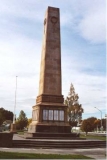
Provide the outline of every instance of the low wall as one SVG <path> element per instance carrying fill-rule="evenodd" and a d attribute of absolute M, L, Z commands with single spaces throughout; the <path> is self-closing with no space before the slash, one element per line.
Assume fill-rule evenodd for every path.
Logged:
<path fill-rule="evenodd" d="M 12 147 L 12 145 L 13 133 L 2 133 L 4 132 L 0 133 L 0 147 Z"/>

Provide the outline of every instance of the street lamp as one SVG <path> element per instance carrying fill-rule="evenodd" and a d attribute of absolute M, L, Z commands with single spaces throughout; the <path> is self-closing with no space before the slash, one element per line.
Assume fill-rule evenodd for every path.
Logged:
<path fill-rule="evenodd" d="M 15 113 L 16 107 L 16 102 L 17 90 L 17 77 L 19 76 L 16 76 L 16 83 L 15 96 L 15 100 L 14 111 L 13 120 L 13 124 L 15 124 L 16 117 Z"/>
<path fill-rule="evenodd" d="M 102 111 L 100 110 L 96 107 L 93 107 L 100 111 L 101 115 L 101 131 L 103 126 L 102 125 Z"/>
<path fill-rule="evenodd" d="M 16 76 L 16 82 L 15 95 L 15 103 L 14 107 L 13 120 L 13 124 L 12 122 L 10 132 L 16 133 L 16 123 L 15 125 L 16 117 L 15 113 L 16 107 L 16 101 L 17 89 L 17 77 L 19 76 Z"/>

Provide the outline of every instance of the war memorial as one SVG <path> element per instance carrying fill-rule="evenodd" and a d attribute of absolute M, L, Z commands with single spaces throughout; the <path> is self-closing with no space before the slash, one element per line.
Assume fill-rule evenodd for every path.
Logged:
<path fill-rule="evenodd" d="M 21 152 L 22 152 L 21 148 L 37 148 L 42 149 L 46 148 L 51 149 L 59 149 L 57 148 L 64 149 L 62 148 L 79 149 L 90 148 L 106 148 L 106 141 L 96 140 L 88 140 L 85 138 L 81 138 L 80 139 L 79 134 L 71 132 L 71 126 L 70 126 L 68 121 L 67 120 L 67 107 L 64 103 L 64 99 L 62 94 L 62 90 L 61 67 L 61 52 L 60 19 L 60 12 L 58 8 L 48 7 L 48 8 L 46 12 L 44 21 L 43 42 L 42 46 L 41 65 L 40 71 L 39 92 L 36 101 L 36 105 L 31 108 L 33 108 L 32 113 L 32 123 L 29 125 L 28 132 L 26 132 L 22 135 L 14 134 L 14 129 L 15 125 L 12 126 L 12 132 L 8 133 L 1 133 L 0 138 L 0 147 L 19 148 L 20 148 Z M 71 151 L 70 149 L 70 153 L 71 155 Z M 63 149 L 62 152 L 64 151 Z"/>
<path fill-rule="evenodd" d="M 60 20 L 60 13 L 59 8 L 48 7 L 48 8 L 45 14 L 44 25 L 43 41 L 42 48 L 41 62 L 40 73 L 39 90 L 39 94 L 37 97 L 35 106 L 33 106 L 32 117 L 32 122 L 29 127 L 27 136 L 34 137 L 42 135 L 46 137 L 47 136 L 49 137 L 53 136 L 58 137 L 65 136 L 73 136 L 73 137 L 77 136 L 77 134 L 71 133 L 71 127 L 68 122 L 67 119 L 67 107 L 64 103 L 64 99 L 62 93 L 62 89 L 61 68 L 61 51 Z"/>
<path fill-rule="evenodd" d="M 67 107 L 64 103 L 64 99 L 62 93 L 62 87 L 61 66 L 61 51 L 60 18 L 60 12 L 59 8 L 49 7 L 48 6 L 46 13 L 45 12 L 43 37 L 42 50 L 41 60 L 40 71 L 39 92 L 36 101 L 36 105 L 31 108 L 33 108 L 32 113 L 32 123 L 29 125 L 28 132 L 24 134 L 24 138 L 28 140 L 14 141 L 13 145 L 23 147 L 32 146 L 30 147 L 55 148 L 90 148 L 101 147 L 101 148 L 105 146 L 105 141 L 86 140 L 86 138 L 81 138 L 78 133 L 71 132 L 71 127 L 67 119 Z"/>

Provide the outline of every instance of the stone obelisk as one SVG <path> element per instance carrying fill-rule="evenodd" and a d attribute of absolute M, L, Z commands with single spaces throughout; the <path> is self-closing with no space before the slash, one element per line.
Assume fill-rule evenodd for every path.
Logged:
<path fill-rule="evenodd" d="M 28 132 L 31 133 L 43 132 L 44 133 L 69 133 L 71 132 L 71 128 L 68 123 L 67 120 L 67 106 L 63 104 L 64 100 L 63 95 L 62 97 L 62 92 L 61 71 L 61 49 L 60 28 L 60 15 L 59 8 L 48 7 L 48 8 L 45 15 L 44 24 L 43 39 L 42 50 L 41 63 L 40 74 L 39 89 L 39 93 L 36 100 L 36 104 L 33 108 L 32 115 L 32 122 L 29 127 Z"/>

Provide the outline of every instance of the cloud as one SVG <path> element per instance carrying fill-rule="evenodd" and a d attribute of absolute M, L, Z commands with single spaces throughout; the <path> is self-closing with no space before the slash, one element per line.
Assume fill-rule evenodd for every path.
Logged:
<path fill-rule="evenodd" d="M 94 1 L 89 0 L 85 1 L 86 0 L 76 0 L 74 1 L 69 1 L 69 7 L 67 8 L 71 7 L 71 12 L 70 12 L 65 9 L 65 12 L 62 12 L 62 16 L 61 21 L 62 26 L 66 26 L 71 32 L 75 32 L 75 34 L 79 34 L 82 38 L 88 41 L 88 42 L 98 44 L 105 43 L 106 39 L 106 5 L 105 3 L 107 2 L 100 0 L 92 0 Z M 65 7 L 66 9 L 66 6 Z"/>
<path fill-rule="evenodd" d="M 90 51 L 90 47 L 85 46 L 81 46 L 82 48 L 75 49 L 75 48 L 70 47 L 63 51 L 64 52 L 62 55 L 62 92 L 65 98 L 68 94 L 70 88 L 70 84 L 73 83 L 76 93 L 78 93 L 79 97 L 79 101 L 82 105 L 84 109 L 84 118 L 86 113 L 88 117 L 89 116 L 97 111 L 93 109 L 95 106 L 104 111 L 106 108 L 106 102 L 104 97 L 106 96 L 106 80 L 105 76 L 106 75 L 101 73 L 103 72 L 105 73 L 105 65 L 102 67 L 105 62 L 105 57 L 104 51 L 99 54 L 101 49 L 98 45 L 96 48 L 96 44 L 95 46 L 91 45 L 93 46 Z M 104 59 L 102 59 L 102 54 L 103 56 Z M 88 47 L 88 51 L 87 49 Z"/>
<path fill-rule="evenodd" d="M 17 115 L 22 108 L 30 118 L 32 114 L 32 106 L 35 105 L 36 97 L 38 95 L 39 81 L 40 63 L 42 43 L 43 25 L 44 16 L 47 6 L 52 6 L 60 8 L 61 22 L 61 30 L 62 52 L 62 94 L 66 97 L 69 91 L 70 84 L 73 83 L 76 91 L 79 95 L 80 99 L 80 103 L 83 104 L 85 111 L 84 115 L 90 113 L 95 113 L 95 110 L 92 110 L 93 106 L 97 106 L 104 110 L 105 104 L 105 71 L 104 67 L 105 59 L 105 47 L 103 43 L 105 42 L 105 2 L 101 0 L 65 0 L 58 1 L 56 0 L 45 0 L 45 2 L 42 0 L 22 0 L 13 0 L 9 1 L 5 0 L 1 1 L 0 10 L 0 37 L 1 35 L 0 44 L 0 106 L 6 109 L 13 111 L 15 94 L 15 76 L 18 75 L 17 101 L 17 105 L 16 109 Z"/>
<path fill-rule="evenodd" d="M 105 43 L 106 39 L 105 37 L 106 31 L 106 2 L 101 0 L 95 0 L 92 2 L 93 1 L 88 2 L 88 4 L 86 0 L 87 5 L 86 3 L 83 8 L 83 10 L 85 6 L 86 8 L 84 9 L 88 11 L 85 11 L 85 14 L 83 14 L 81 19 L 78 25 L 78 27 L 77 27 L 79 32 L 82 37 L 92 43 L 96 43 L 97 44 L 101 43 Z M 84 4 L 83 2 L 82 4 Z"/>
<path fill-rule="evenodd" d="M 67 27 L 71 32 L 75 31 L 75 33 L 80 35 L 83 38 L 88 41 L 92 43 L 105 43 L 106 26 L 106 22 L 105 18 L 106 12 L 105 1 L 99 0 L 92 0 L 94 1 L 89 0 L 85 1 L 86 0 L 71 0 L 73 1 L 67 0 L 66 3 L 62 0 L 61 2 L 56 0 L 54 1 L 52 0 L 49 2 L 46 0 L 45 3 L 41 3 L 44 1 L 35 1 L 31 0 L 30 2 L 27 0 L 26 3 L 19 0 L 18 2 L 16 1 L 12 1 L 10 2 L 6 0 L 2 1 L 0 11 L 1 18 L 0 16 L 0 21 L 4 28 L 8 26 L 14 30 L 19 29 L 19 31 L 24 29 L 25 28 L 26 29 L 28 23 L 30 24 L 31 23 L 35 25 L 36 25 L 37 22 L 38 24 L 43 23 L 44 16 L 47 6 L 52 6 L 59 7 L 61 12 L 61 25 Z M 23 28 L 24 22 L 26 27 Z M 20 22 L 22 26 L 18 26 L 20 25 Z"/>
<path fill-rule="evenodd" d="M 106 34 L 105 36 L 106 30 L 106 24 L 105 17 L 105 13 L 100 11 L 101 12 L 98 12 L 92 13 L 83 18 L 79 24 L 78 29 L 79 32 L 82 37 L 87 40 L 91 42 L 92 43 L 104 43 L 106 39 Z"/>

